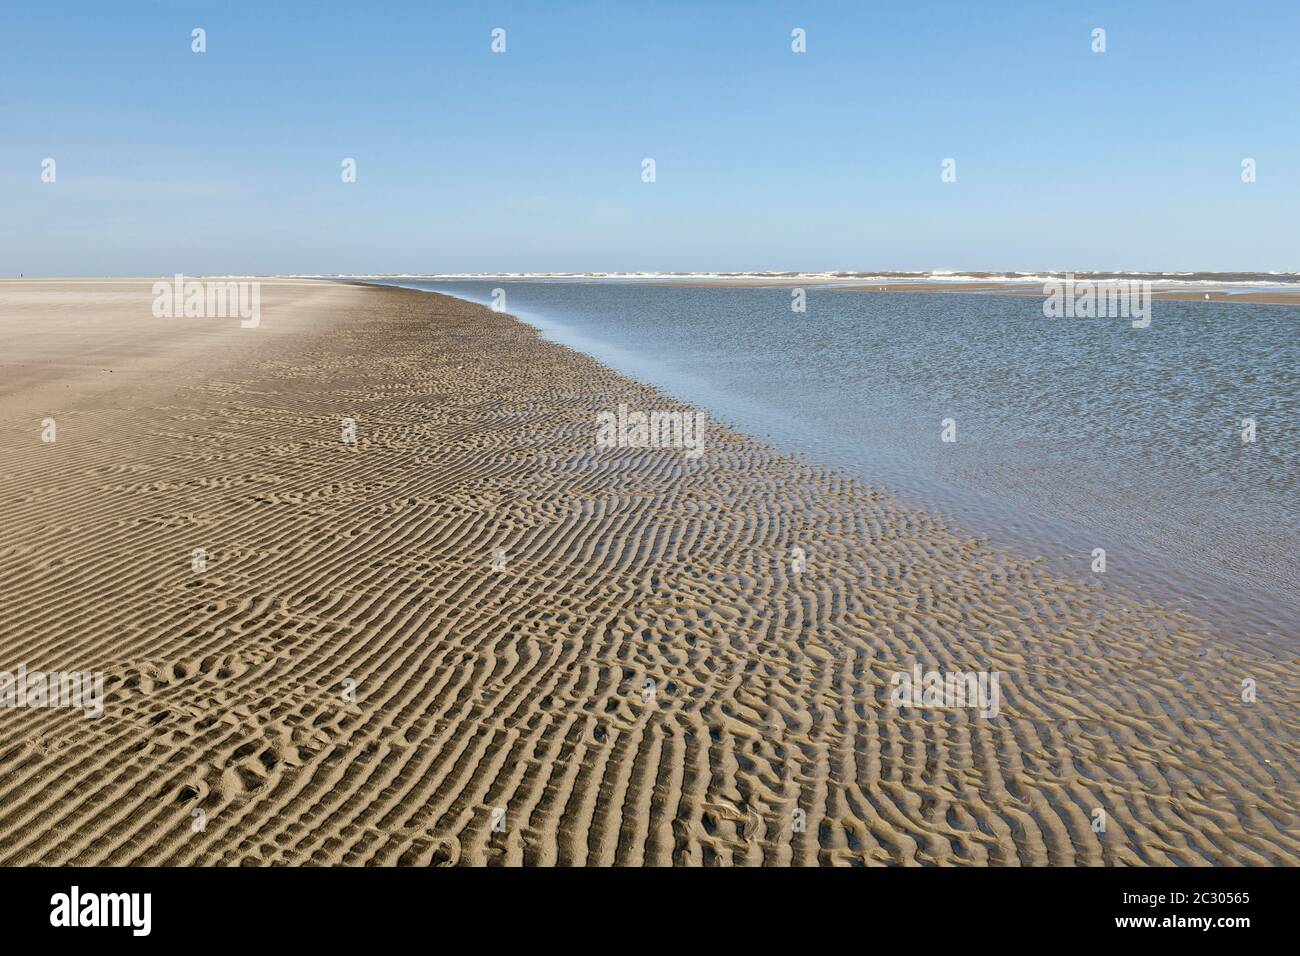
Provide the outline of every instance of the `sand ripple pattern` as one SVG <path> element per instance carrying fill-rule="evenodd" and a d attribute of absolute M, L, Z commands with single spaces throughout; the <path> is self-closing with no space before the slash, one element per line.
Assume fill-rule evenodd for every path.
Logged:
<path fill-rule="evenodd" d="M 68 710 L 0 710 L 0 861 L 6 864 L 291 865 L 1104 865 L 1295 864 L 1299 859 L 1297 660 L 1274 648 L 1226 644 L 1194 619 L 1058 576 L 1033 559 L 1000 551 L 877 491 L 713 425 L 705 457 L 692 462 L 676 451 L 596 448 L 595 413 L 617 407 L 672 408 L 677 403 L 482 307 L 415 291 L 284 283 L 267 291 L 262 330 L 205 335 L 200 360 L 164 364 L 107 391 L 58 397 L 59 443 L 38 442 L 39 412 L 9 392 L 1 409 L 0 667 L 103 669 L 109 677 L 106 713 L 97 721 Z M 967 710 L 893 709 L 888 676 L 913 667 L 1001 672 L 1002 712 L 988 721 Z M 42 306 L 0 297 L 7 329 Z M 340 442 L 341 418 L 357 419 L 357 444 Z M 802 575 L 789 568 L 793 545 L 809 555 Z M 1241 702 L 1242 679 L 1257 681 L 1258 702 Z M 207 571 L 191 571 L 191 550 L 207 549 Z M 148 312 L 147 286 L 124 297 Z M 492 571 L 493 549 L 505 549 L 505 570 Z"/>

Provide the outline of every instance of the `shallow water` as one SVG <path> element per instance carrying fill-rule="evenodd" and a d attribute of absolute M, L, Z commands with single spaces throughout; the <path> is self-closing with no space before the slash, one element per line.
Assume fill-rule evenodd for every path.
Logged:
<path fill-rule="evenodd" d="M 1300 475 L 1300 307 L 1156 300 L 1148 329 L 1133 329 L 1126 319 L 1045 319 L 1038 297 L 982 294 L 868 293 L 808 289 L 806 314 L 791 312 L 791 290 L 567 281 L 464 281 L 399 279 L 386 283 L 432 290 L 490 304 L 494 288 L 506 290 L 506 309 L 557 341 L 585 352 L 786 450 L 845 469 L 990 538 L 1043 555 L 1071 573 L 1090 576 L 1093 548 L 1106 549 L 1106 586 L 1186 607 L 1228 632 L 1295 645 L 1300 606 L 1300 557 L 1296 555 Z M 1257 421 L 1257 441 L 1245 444 L 1240 436 L 1244 417 Z M 942 420 L 954 420 L 957 441 L 941 442 Z"/>

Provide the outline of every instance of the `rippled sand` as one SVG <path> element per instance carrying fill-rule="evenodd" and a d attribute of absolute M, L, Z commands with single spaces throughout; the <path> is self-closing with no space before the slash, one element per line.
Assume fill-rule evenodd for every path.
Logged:
<path fill-rule="evenodd" d="M 9 864 L 1280 864 L 1300 860 L 1296 655 L 1289 649 L 1224 643 L 1198 621 L 1057 577 L 1036 560 L 999 551 L 856 482 L 713 425 L 700 460 L 673 450 L 596 448 L 597 412 L 677 403 L 478 305 L 413 291 L 282 280 L 263 282 L 261 327 L 220 319 L 153 319 L 149 282 L 0 282 L 0 528 L 0 668 L 104 670 L 106 713 L 96 721 L 70 709 L 0 709 L 0 861 Z M 891 706 L 890 675 L 913 668 L 999 672 L 1001 713 Z M 340 441 L 343 418 L 357 420 L 357 444 Z M 57 420 L 57 442 L 40 441 L 44 418 Z M 794 546 L 808 555 L 802 574 L 790 567 Z M 1255 681 L 1257 701 L 1241 700 L 1245 679 Z M 192 569 L 193 549 L 207 551 L 206 569 Z"/>

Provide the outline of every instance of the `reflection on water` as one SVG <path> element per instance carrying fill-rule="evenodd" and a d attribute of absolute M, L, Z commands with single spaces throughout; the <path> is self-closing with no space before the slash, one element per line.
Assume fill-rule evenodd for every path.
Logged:
<path fill-rule="evenodd" d="M 493 288 L 505 288 L 507 311 L 538 326 L 543 333 L 703 408 L 756 436 L 894 490 L 1000 543 L 1023 546 L 1086 576 L 1094 547 L 1107 549 L 1107 583 L 1180 604 L 1242 635 L 1295 638 L 1300 597 L 1300 559 L 1295 552 L 1300 513 L 1299 307 L 1156 300 L 1150 328 L 1135 331 L 1125 319 L 1044 319 L 1038 297 L 909 293 L 866 294 L 813 288 L 807 291 L 807 313 L 791 312 L 791 290 L 562 281 L 400 281 L 392 282 L 490 303 Z M 1240 432 L 1245 416 L 1258 422 L 1258 441 L 1243 444 Z M 956 423 L 957 442 L 940 442 L 941 421 Z"/>

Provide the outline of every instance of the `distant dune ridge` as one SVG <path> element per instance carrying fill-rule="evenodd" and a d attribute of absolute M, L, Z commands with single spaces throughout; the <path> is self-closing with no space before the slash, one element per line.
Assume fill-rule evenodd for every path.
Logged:
<path fill-rule="evenodd" d="M 1000 551 L 832 470 L 791 458 L 711 421 L 698 459 L 671 448 L 597 445 L 597 417 L 620 409 L 680 408 L 679 403 L 480 305 L 410 290 L 287 279 L 261 281 L 260 326 L 242 329 L 237 318 L 155 318 L 148 280 L 0 281 L 0 582 L 0 671 L 103 672 L 103 716 L 59 706 L 0 706 L 0 862 L 7 864 L 392 865 L 1293 864 L 1300 860 L 1296 656 L 1279 648 L 1226 642 L 1186 614 L 1117 598 L 1049 571 L 1037 558 Z M 997 690 L 990 716 L 924 696 L 930 673 L 939 684 Z M 897 674 L 915 675 L 907 694 L 892 694 Z"/>

